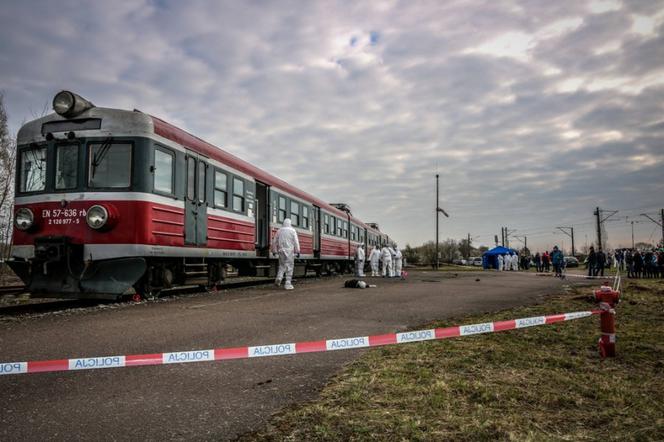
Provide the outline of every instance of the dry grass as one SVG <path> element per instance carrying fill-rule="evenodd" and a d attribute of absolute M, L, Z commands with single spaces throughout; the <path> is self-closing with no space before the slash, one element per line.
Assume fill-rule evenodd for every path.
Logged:
<path fill-rule="evenodd" d="M 245 440 L 554 440 L 664 440 L 664 281 L 626 282 L 624 300 L 618 307 L 617 326 L 618 342 L 616 359 L 600 360 L 596 345 L 599 334 L 598 318 L 594 317 L 550 326 L 449 340 L 387 347 L 370 351 L 342 371 L 322 392 L 318 400 L 281 412 L 263 432 L 244 436 Z M 553 298 L 545 305 L 510 310 L 488 315 L 468 316 L 434 324 L 438 326 L 480 322 L 588 309 L 590 305 L 579 292 L 572 291 L 565 295 Z"/>

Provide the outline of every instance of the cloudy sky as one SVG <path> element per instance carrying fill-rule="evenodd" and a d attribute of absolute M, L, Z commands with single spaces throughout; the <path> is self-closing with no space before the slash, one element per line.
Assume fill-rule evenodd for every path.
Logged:
<path fill-rule="evenodd" d="M 630 244 L 632 220 L 637 241 L 658 241 L 662 231 L 639 213 L 658 214 L 664 203 L 664 2 L 652 0 L 616 1 L 304 1 L 120 1 L 106 2 L 5 0 L 0 11 L 0 82 L 13 131 L 49 106 L 53 95 L 61 89 L 72 89 L 102 107 L 137 108 L 165 119 L 326 200 L 349 203 L 359 218 L 376 222 L 401 244 L 417 245 L 434 237 L 435 173 L 441 175 L 441 204 L 452 216 L 441 220 L 441 238 L 473 236 L 475 245 L 491 244 L 503 225 L 528 237 L 528 245 L 537 249 L 571 244 L 563 234 L 553 235 L 556 226 L 575 226 L 577 247 L 593 241 L 593 208 L 620 210 L 607 225 L 611 245 Z"/>

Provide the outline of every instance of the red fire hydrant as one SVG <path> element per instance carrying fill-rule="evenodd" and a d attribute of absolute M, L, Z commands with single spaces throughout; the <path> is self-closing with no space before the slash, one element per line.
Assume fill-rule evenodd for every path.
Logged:
<path fill-rule="evenodd" d="M 602 285 L 600 289 L 595 291 L 595 299 L 599 302 L 599 306 L 602 311 L 600 315 L 601 335 L 599 342 L 599 350 L 602 358 L 615 356 L 615 344 L 616 340 L 615 329 L 615 322 L 614 320 L 615 312 L 614 308 L 620 300 L 620 292 L 612 289 L 611 287 Z"/>

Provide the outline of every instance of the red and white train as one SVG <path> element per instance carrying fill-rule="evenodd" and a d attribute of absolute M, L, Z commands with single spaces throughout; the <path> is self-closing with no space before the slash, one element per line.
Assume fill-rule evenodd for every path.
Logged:
<path fill-rule="evenodd" d="M 221 283 L 228 263 L 245 275 L 273 275 L 277 264 L 269 254 L 271 237 L 285 218 L 290 218 L 299 236 L 302 254 L 296 266 L 296 274 L 312 269 L 318 272 L 343 271 L 352 267 L 356 247 L 360 244 L 381 246 L 391 241 L 375 224 L 368 224 L 352 216 L 345 206 L 328 204 L 233 155 L 160 119 L 141 112 L 95 107 L 92 103 L 69 91 L 61 91 L 53 100 L 54 113 L 26 124 L 18 132 L 13 259 L 8 263 L 34 296 L 81 298 L 116 298 L 128 295 L 149 295 L 164 288 L 193 283 L 210 286 Z"/>

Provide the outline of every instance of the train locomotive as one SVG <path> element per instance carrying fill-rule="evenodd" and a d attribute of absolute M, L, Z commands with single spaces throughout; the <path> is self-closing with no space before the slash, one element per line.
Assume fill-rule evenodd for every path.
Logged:
<path fill-rule="evenodd" d="M 17 158 L 12 258 L 8 263 L 34 297 L 95 298 L 150 297 L 165 289 L 185 285 L 218 286 L 224 279 L 230 265 L 241 275 L 272 276 L 276 270 L 276 260 L 270 256 L 270 240 L 285 218 L 290 218 L 301 242 L 301 256 L 296 265 L 296 275 L 312 270 L 318 273 L 343 272 L 352 268 L 356 248 L 361 244 L 380 247 L 391 242 L 390 238 L 380 231 L 377 224 L 365 223 L 354 217 L 345 204 L 329 204 L 227 152 L 161 119 L 141 112 L 98 107 L 71 91 L 60 91 L 53 100 L 54 113 L 27 123 L 20 128 L 17 138 Z"/>

